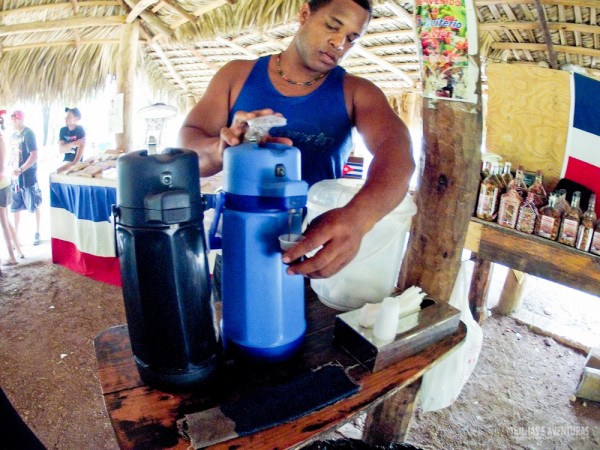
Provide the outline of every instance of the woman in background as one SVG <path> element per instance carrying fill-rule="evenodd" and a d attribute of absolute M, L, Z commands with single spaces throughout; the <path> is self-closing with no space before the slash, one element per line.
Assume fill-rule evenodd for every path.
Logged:
<path fill-rule="evenodd" d="M 7 208 L 11 201 L 11 180 L 9 175 L 10 171 L 6 168 L 6 149 L 3 135 L 4 125 L 4 119 L 3 115 L 7 112 L 3 110 L 0 113 L 0 224 L 8 253 L 8 259 L 2 261 L 2 266 L 8 266 L 17 264 L 13 247 L 14 246 L 20 258 L 24 257 L 19 245 L 14 228 L 9 221 Z"/>

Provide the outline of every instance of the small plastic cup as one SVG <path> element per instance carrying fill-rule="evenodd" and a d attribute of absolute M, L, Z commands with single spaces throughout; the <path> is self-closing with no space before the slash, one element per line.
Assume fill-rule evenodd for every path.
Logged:
<path fill-rule="evenodd" d="M 300 234 L 292 234 L 286 233 L 279 236 L 279 240 L 281 251 L 285 251 L 304 239 L 304 236 Z"/>

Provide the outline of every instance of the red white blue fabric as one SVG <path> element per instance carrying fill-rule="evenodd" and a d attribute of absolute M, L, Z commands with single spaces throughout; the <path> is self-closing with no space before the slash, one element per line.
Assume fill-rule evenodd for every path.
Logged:
<path fill-rule="evenodd" d="M 579 183 L 595 192 L 597 196 L 596 208 L 597 212 L 600 205 L 600 122 L 599 118 L 600 104 L 600 81 L 575 73 L 571 77 L 571 114 L 567 140 L 567 145 L 562 173 L 562 177 Z"/>
<path fill-rule="evenodd" d="M 52 261 L 96 280 L 120 286 L 121 281 L 118 258 L 116 256 L 112 210 L 112 205 L 116 204 L 116 189 L 114 181 L 108 180 L 52 175 L 50 182 L 51 232 Z"/>

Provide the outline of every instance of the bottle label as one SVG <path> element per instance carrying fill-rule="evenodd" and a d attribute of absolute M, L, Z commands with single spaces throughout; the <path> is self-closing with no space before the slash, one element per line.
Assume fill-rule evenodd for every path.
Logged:
<path fill-rule="evenodd" d="M 600 256 L 600 232 L 596 231 L 595 230 L 593 237 L 590 249 L 591 254 L 592 253 Z"/>
<path fill-rule="evenodd" d="M 555 220 L 553 217 L 547 216 L 540 216 L 540 224 L 539 235 L 546 238 L 553 239 L 554 226 Z"/>
<path fill-rule="evenodd" d="M 517 220 L 518 214 L 519 202 L 512 199 L 506 194 L 504 194 L 501 199 L 499 211 L 498 216 L 498 223 L 503 226 L 510 228 L 515 228 Z"/>
<path fill-rule="evenodd" d="M 498 188 L 491 188 L 482 184 L 481 188 L 476 213 L 478 218 L 490 221 L 494 219 L 496 215 L 496 210 L 498 194 Z"/>
<path fill-rule="evenodd" d="M 565 219 L 562 226 L 560 238 L 560 242 L 569 245 L 574 246 L 577 234 L 579 224 L 577 221 L 570 219 Z"/>
<path fill-rule="evenodd" d="M 589 251 L 591 245 L 593 233 L 593 228 L 587 227 L 584 225 L 580 225 L 579 227 L 576 245 L 576 248 L 583 251 Z"/>
<path fill-rule="evenodd" d="M 533 210 L 528 207 L 524 207 L 520 209 L 520 211 L 517 226 L 518 230 L 529 234 L 533 233 L 535 227 L 535 223 L 536 215 Z"/>

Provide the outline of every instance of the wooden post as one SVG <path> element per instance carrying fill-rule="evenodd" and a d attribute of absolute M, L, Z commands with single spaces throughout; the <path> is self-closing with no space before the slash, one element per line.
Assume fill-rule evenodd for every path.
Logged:
<path fill-rule="evenodd" d="M 487 318 L 487 309 L 486 305 L 491 277 L 491 273 L 492 263 L 476 257 L 474 261 L 474 265 L 469 293 L 469 303 L 472 315 L 475 321 L 480 324 Z"/>
<path fill-rule="evenodd" d="M 410 430 L 416 407 L 416 400 L 421 384 L 421 379 L 418 379 L 389 398 L 380 403 L 368 412 L 363 431 L 363 435 L 362 439 L 369 444 L 374 445 L 388 444 L 394 442 L 404 442 Z"/>
<path fill-rule="evenodd" d="M 418 212 L 413 219 L 408 247 L 399 276 L 398 286 L 402 289 L 415 285 L 419 286 L 435 299 L 442 301 L 449 300 L 460 266 L 461 256 L 470 219 L 473 214 L 480 177 L 482 123 L 481 100 L 479 95 L 479 104 L 423 99 L 423 145 L 416 201 Z"/>
<path fill-rule="evenodd" d="M 118 92 L 123 94 L 123 133 L 116 133 L 116 144 L 117 150 L 125 152 L 134 149 L 133 130 L 133 102 L 135 89 L 136 67 L 139 42 L 139 25 L 137 21 L 122 26 L 119 53 L 120 59 L 117 65 L 117 88 Z"/>
<path fill-rule="evenodd" d="M 522 303 L 522 293 L 526 283 L 527 278 L 527 274 L 524 273 L 517 270 L 509 269 L 507 273 L 506 277 L 497 308 L 500 313 L 504 315 L 509 315 L 518 310 Z"/>

